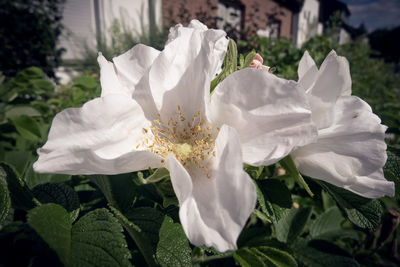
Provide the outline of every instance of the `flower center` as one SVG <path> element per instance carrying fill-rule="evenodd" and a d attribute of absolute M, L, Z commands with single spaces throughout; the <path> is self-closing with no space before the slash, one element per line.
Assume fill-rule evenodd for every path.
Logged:
<path fill-rule="evenodd" d="M 179 144 L 175 144 L 173 150 L 174 154 L 178 157 L 183 158 L 189 158 L 191 155 L 193 151 L 193 146 L 187 143 L 181 143 Z"/>
<path fill-rule="evenodd" d="M 216 157 L 214 149 L 215 146 L 213 137 L 219 130 L 219 128 L 214 129 L 202 118 L 200 110 L 192 116 L 191 120 L 188 120 L 182 115 L 181 108 L 178 104 L 177 111 L 174 117 L 170 117 L 167 123 L 160 122 L 161 118 L 160 114 L 158 114 L 159 119 L 154 120 L 153 124 L 150 128 L 152 135 L 148 136 L 151 138 L 144 138 L 144 142 L 138 144 L 137 147 L 143 146 L 150 151 L 163 157 L 162 163 L 169 153 L 173 153 L 185 168 L 193 165 L 206 171 L 206 176 L 209 177 L 209 173 L 206 162 L 210 156 Z M 145 135 L 150 131 L 147 129 L 143 129 Z"/>

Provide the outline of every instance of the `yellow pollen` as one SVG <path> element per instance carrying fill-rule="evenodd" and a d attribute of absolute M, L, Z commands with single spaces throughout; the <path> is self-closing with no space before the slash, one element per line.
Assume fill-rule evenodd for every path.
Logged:
<path fill-rule="evenodd" d="M 143 128 L 145 134 L 143 142 L 138 143 L 137 149 L 141 144 L 146 149 L 162 157 L 161 163 L 164 163 L 167 156 L 172 153 L 181 164 L 187 169 L 192 168 L 199 168 L 207 178 L 210 178 L 210 171 L 208 168 L 209 160 L 215 155 L 214 146 L 214 140 L 215 130 L 208 124 L 207 120 L 201 117 L 201 110 L 197 111 L 189 118 L 185 118 L 178 104 L 176 114 L 169 117 L 168 121 L 162 121 L 160 113 L 156 115 L 161 119 L 153 119 L 153 124 L 149 129 Z M 153 134 L 151 137 L 146 134 Z"/>
<path fill-rule="evenodd" d="M 187 143 L 181 143 L 179 144 L 175 144 L 173 150 L 174 154 L 181 158 L 188 158 L 193 152 L 193 146 Z"/>

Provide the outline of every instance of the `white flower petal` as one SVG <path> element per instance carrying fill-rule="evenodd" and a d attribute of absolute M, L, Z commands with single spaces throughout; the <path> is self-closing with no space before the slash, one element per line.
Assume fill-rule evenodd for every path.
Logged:
<path fill-rule="evenodd" d="M 138 44 L 123 54 L 113 58 L 118 77 L 120 81 L 127 85 L 131 92 L 133 92 L 134 88 L 139 81 L 149 68 L 160 53 L 160 51 L 148 46 L 142 44 Z"/>
<path fill-rule="evenodd" d="M 249 216 L 254 209 L 256 202 L 256 191 L 255 186 L 248 174 L 243 171 L 239 139 L 236 131 L 232 128 L 226 125 L 222 127 L 216 140 L 216 157 L 209 167 L 212 167 L 211 173 L 211 177 L 207 178 L 203 169 L 190 168 L 190 175 L 176 159 L 171 154 L 168 159 L 168 165 L 174 190 L 178 198 L 180 205 L 180 211 L 179 211 L 181 223 L 191 243 L 195 245 L 202 245 L 211 246 L 222 252 L 228 250 L 236 249 L 236 240 Z"/>
<path fill-rule="evenodd" d="M 314 61 L 309 54 L 307 50 L 305 52 L 301 59 L 299 63 L 298 73 L 299 79 L 299 85 L 306 91 L 311 88 L 311 87 L 314 83 L 316 79 L 316 75 L 318 74 L 318 69 Z"/>
<path fill-rule="evenodd" d="M 102 91 L 101 92 L 101 96 L 103 97 L 107 95 L 114 94 L 124 94 L 128 96 L 132 95 L 131 94 L 127 87 L 121 84 L 120 81 L 117 76 L 114 64 L 113 63 L 106 60 L 103 55 L 99 52 L 99 54 L 97 60 L 100 67 L 100 79 Z"/>
<path fill-rule="evenodd" d="M 384 195 L 392 196 L 394 193 L 394 184 L 383 179 L 382 168 L 386 161 L 386 145 L 384 141 L 384 134 L 387 127 L 380 124 L 380 119 L 374 114 L 373 114 L 369 105 L 357 97 L 353 96 L 346 96 L 339 98 L 334 108 L 334 121 L 330 127 L 319 131 L 319 135 L 318 142 L 302 147 L 291 154 L 301 173 L 314 178 L 323 180 L 333 184 L 347 189 L 366 197 L 380 197 Z"/>
<path fill-rule="evenodd" d="M 188 28 L 177 25 L 172 31 L 174 36 L 165 47 L 165 48 L 154 61 L 149 71 L 140 81 L 134 93 L 134 97 L 144 109 L 146 117 L 153 120 L 158 112 L 167 119 L 177 112 L 177 106 L 180 105 L 185 116 L 191 118 L 198 110 L 204 111 L 205 102 L 209 97 L 209 88 L 211 80 L 214 78 L 217 70 L 222 63 L 223 57 L 226 51 L 228 41 L 225 37 L 226 33 L 220 30 L 206 30 L 200 27 Z"/>
<path fill-rule="evenodd" d="M 337 56 L 335 52 L 331 51 L 322 64 L 320 69 L 316 77 L 314 85 L 307 92 L 312 112 L 312 119 L 319 129 L 325 128 L 330 126 L 334 118 L 332 116 L 333 112 L 333 108 L 339 96 L 351 95 L 351 80 L 348 62 L 346 58 Z"/>
<path fill-rule="evenodd" d="M 294 82 L 281 79 L 263 70 L 250 68 L 234 72 L 218 85 L 213 94 L 208 115 L 214 125 L 228 124 L 238 131 L 242 145 L 244 162 L 254 165 L 269 165 L 291 153 L 296 147 L 308 144 L 316 139 L 316 129 L 312 122 L 305 93 L 297 87 Z"/>
<path fill-rule="evenodd" d="M 39 158 L 34 167 L 36 172 L 75 174 L 115 174 L 140 170 L 150 167 L 157 167 L 161 165 L 159 157 L 150 152 L 136 150 L 137 143 L 143 142 L 143 128 L 148 126 L 149 122 L 144 118 L 142 110 L 136 102 L 124 95 L 107 95 L 107 96 L 89 101 L 80 108 L 73 108 L 67 109 L 56 115 L 53 121 L 46 144 L 38 150 Z"/>

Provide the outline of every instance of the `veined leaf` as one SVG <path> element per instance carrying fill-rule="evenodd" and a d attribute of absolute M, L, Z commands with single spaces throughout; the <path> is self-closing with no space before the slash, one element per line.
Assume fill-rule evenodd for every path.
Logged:
<path fill-rule="evenodd" d="M 311 267 L 336 267 L 341 266 L 356 267 L 360 265 L 352 258 L 340 255 L 331 254 L 331 253 L 324 252 L 308 245 L 308 242 L 304 239 L 298 239 L 291 247 L 293 251 L 294 255 L 296 259 L 301 265 Z"/>
<path fill-rule="evenodd" d="M 126 214 L 126 218 L 140 228 L 141 232 L 147 236 L 152 244 L 154 251 L 159 240 L 159 231 L 163 222 L 164 218 L 164 214 L 154 208 L 146 207 L 140 207 L 129 210 Z"/>
<path fill-rule="evenodd" d="M 340 210 L 336 207 L 331 207 L 331 208 L 327 210 L 316 218 L 316 219 L 312 224 L 310 228 L 310 235 L 314 238 L 327 233 L 331 231 L 340 230 L 341 228 L 341 223 L 344 219 L 341 214 Z"/>
<path fill-rule="evenodd" d="M 297 263 L 296 261 L 288 252 L 277 249 L 277 248 L 265 246 L 261 246 L 261 247 L 252 248 L 252 250 L 256 252 L 258 254 L 270 264 L 277 267 L 297 267 Z"/>
<path fill-rule="evenodd" d="M 382 205 L 380 204 L 379 200 L 373 199 L 368 199 L 357 195 L 349 191 L 321 181 L 319 181 L 323 188 L 331 194 L 341 208 L 345 211 L 347 215 L 349 220 L 358 226 L 362 228 L 366 228 L 373 229 L 379 224 L 383 211 Z"/>
<path fill-rule="evenodd" d="M 255 252 L 250 249 L 245 247 L 235 251 L 233 255 L 233 257 L 240 266 L 245 267 L 251 267 L 256 266 L 265 267 L 267 266 L 260 258 Z"/>
<path fill-rule="evenodd" d="M 139 226 L 130 221 L 119 211 L 115 208 L 111 206 L 110 207 L 111 209 L 115 215 L 131 237 L 135 242 L 143 256 L 148 266 L 157 266 L 155 260 L 154 262 L 154 258 L 153 247 L 151 246 L 151 242 L 149 238 L 145 234 Z"/>
<path fill-rule="evenodd" d="M 0 224 L 4 221 L 8 214 L 11 206 L 11 202 L 10 197 L 4 177 L 0 175 Z"/>
<path fill-rule="evenodd" d="M 107 209 L 99 209 L 89 212 L 73 225 L 70 219 L 70 216 L 64 208 L 56 204 L 45 204 L 32 209 L 28 214 L 28 223 L 39 235 L 57 254 L 62 262 L 67 266 L 131 266 L 129 259 L 131 256 L 122 232 L 122 227 Z"/>
<path fill-rule="evenodd" d="M 71 266 L 131 266 L 130 259 L 131 255 L 124 237 L 122 233 L 122 228 L 115 217 L 106 209 L 98 209 L 88 213 L 73 225 L 71 232 L 71 256 L 70 260 Z"/>
<path fill-rule="evenodd" d="M 287 212 L 286 216 L 283 216 L 278 222 L 274 223 L 276 234 L 277 239 L 282 242 L 286 243 L 290 243 L 295 240 L 297 236 L 301 234 L 310 216 L 311 212 L 311 208 L 308 207 L 306 208 L 297 209 L 293 208 Z"/>
<path fill-rule="evenodd" d="M 188 241 L 184 232 L 180 224 L 176 223 L 169 217 L 165 216 L 164 220 L 161 226 L 159 234 L 159 241 L 157 245 L 156 257 L 160 265 L 164 267 L 168 266 L 169 267 L 182 266 L 182 267 L 191 265 L 191 250 Z"/>
<path fill-rule="evenodd" d="M 256 55 L 256 54 L 255 50 L 252 50 L 251 52 L 246 55 L 242 68 L 245 68 L 250 66 L 250 65 L 254 59 Z"/>
<path fill-rule="evenodd" d="M 22 180 L 18 177 L 16 173 L 12 167 L 5 163 L 0 163 L 0 176 L 2 180 L 6 181 L 7 187 L 10 193 L 11 199 L 11 203 L 14 208 L 28 210 L 35 207 L 35 201 L 34 197 L 32 193 Z"/>
<path fill-rule="evenodd" d="M 65 209 L 58 205 L 54 204 L 46 204 L 37 207 L 29 211 L 27 220 L 29 225 L 34 229 L 49 246 L 52 249 L 56 252 L 59 258 L 63 263 L 67 265 L 69 264 L 71 248 L 71 223 L 70 218 L 68 213 Z"/>
<path fill-rule="evenodd" d="M 70 186 L 60 183 L 45 183 L 47 184 L 42 184 L 35 187 L 32 191 L 34 195 L 42 204 L 49 203 L 54 203 L 60 205 L 65 208 L 69 213 L 79 208 L 79 199 L 77 193 Z"/>

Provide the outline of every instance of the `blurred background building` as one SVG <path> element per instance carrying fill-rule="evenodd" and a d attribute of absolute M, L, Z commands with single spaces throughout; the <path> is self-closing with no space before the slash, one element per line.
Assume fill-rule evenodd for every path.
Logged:
<path fill-rule="evenodd" d="M 96 37 L 102 36 L 106 42 L 113 42 L 109 32 L 116 20 L 123 31 L 128 31 L 137 36 L 141 36 L 151 27 L 156 27 L 161 30 L 177 23 L 187 23 L 195 17 L 210 27 L 224 29 L 230 37 L 237 39 L 255 35 L 274 38 L 286 37 L 292 39 L 298 48 L 306 41 L 315 35 L 322 34 L 329 25 L 329 19 L 337 12 L 344 26 L 340 29 L 340 43 L 348 42 L 354 35 L 353 28 L 345 23 L 350 14 L 349 10 L 346 5 L 336 0 L 133 0 L 67 0 L 64 9 L 62 22 L 67 29 L 59 45 L 67 49 L 62 59 L 78 59 L 82 54 L 80 50 L 84 41 L 93 49 L 96 45 Z"/>

